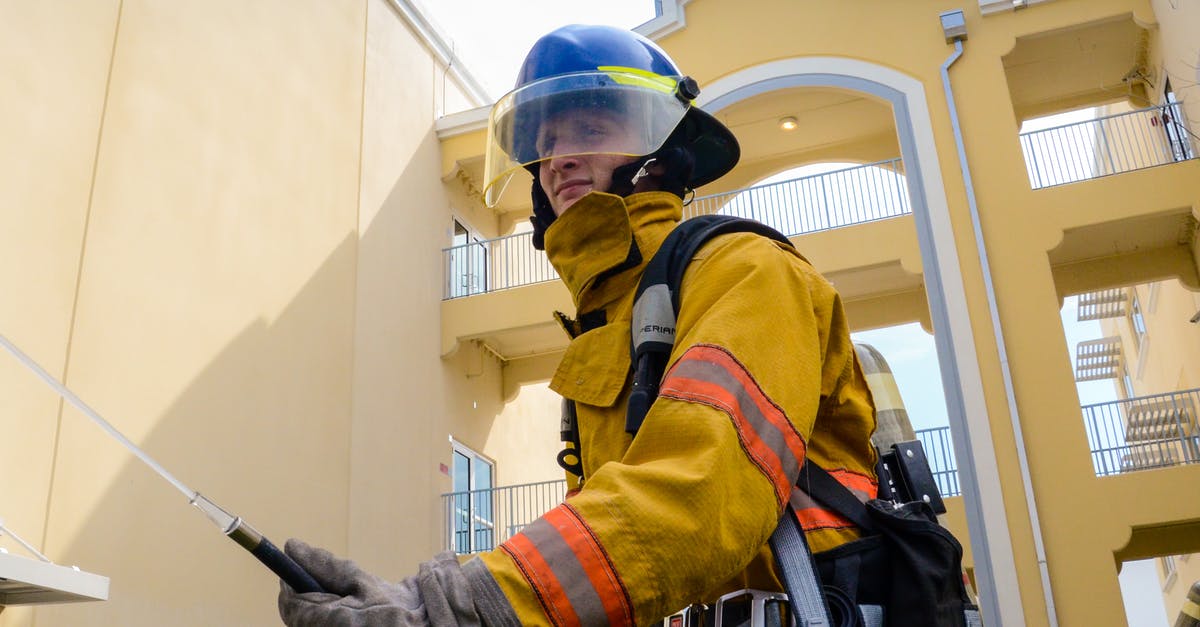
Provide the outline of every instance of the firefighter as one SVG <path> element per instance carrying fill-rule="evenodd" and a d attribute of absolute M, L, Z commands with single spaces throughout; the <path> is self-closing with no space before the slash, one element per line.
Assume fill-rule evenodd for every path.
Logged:
<path fill-rule="evenodd" d="M 659 394 L 634 436 L 626 426 L 630 366 L 631 310 L 643 267 L 682 216 L 683 201 L 693 189 L 719 178 L 737 164 L 739 144 L 726 126 L 691 104 L 699 90 L 657 45 L 634 33 L 610 27 L 568 25 L 541 38 L 527 55 L 515 89 L 497 102 L 490 116 L 486 198 L 493 203 L 523 170 L 532 174 L 534 243 L 545 251 L 575 300 L 576 318 L 557 314 L 571 342 L 549 386 L 564 397 L 573 421 L 563 462 L 572 490 L 565 501 L 491 552 L 460 562 L 446 553 L 422 565 L 417 576 L 398 583 L 385 582 L 328 553 L 293 539 L 285 550 L 331 592 L 298 594 L 283 584 L 278 605 L 288 625 L 621 625 L 650 624 L 680 608 L 744 588 L 782 590 L 767 541 L 790 501 L 815 553 L 859 537 L 856 527 L 793 489 L 802 462 L 814 460 L 864 500 L 875 496 L 872 399 L 854 352 L 839 297 L 830 284 L 792 249 L 747 232 L 719 236 L 702 247 L 684 276 L 674 347 Z"/>

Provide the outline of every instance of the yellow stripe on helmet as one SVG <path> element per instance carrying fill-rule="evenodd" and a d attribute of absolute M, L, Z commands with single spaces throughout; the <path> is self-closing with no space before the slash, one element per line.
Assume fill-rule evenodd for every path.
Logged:
<path fill-rule="evenodd" d="M 674 94 L 679 80 L 675 77 L 664 76 L 644 69 L 620 66 L 599 66 L 596 70 L 609 74 L 617 84 L 648 88 L 668 94 Z"/>

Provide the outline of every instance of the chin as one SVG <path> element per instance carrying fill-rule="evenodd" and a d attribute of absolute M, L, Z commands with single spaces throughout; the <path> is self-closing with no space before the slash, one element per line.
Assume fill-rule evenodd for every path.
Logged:
<path fill-rule="evenodd" d="M 593 190 L 589 189 L 584 192 L 584 193 L 573 196 L 563 200 L 559 208 L 556 213 L 557 215 L 561 215 L 587 194 Z"/>

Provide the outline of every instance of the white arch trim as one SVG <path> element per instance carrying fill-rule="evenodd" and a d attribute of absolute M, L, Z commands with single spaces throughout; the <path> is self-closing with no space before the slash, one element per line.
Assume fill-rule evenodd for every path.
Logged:
<path fill-rule="evenodd" d="M 960 475 L 986 624 L 1016 626 L 1025 623 L 1008 525 L 974 337 L 928 105 L 923 84 L 915 78 L 886 67 L 859 60 L 837 57 L 799 57 L 768 62 L 727 75 L 705 86 L 697 104 L 711 113 L 751 97 L 779 89 L 800 86 L 834 86 L 865 92 L 890 101 L 894 109 L 926 277 L 926 285 Z"/>

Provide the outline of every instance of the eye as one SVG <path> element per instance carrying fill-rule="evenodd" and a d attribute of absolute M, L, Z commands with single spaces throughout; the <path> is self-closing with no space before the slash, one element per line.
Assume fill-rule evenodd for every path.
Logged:
<path fill-rule="evenodd" d="M 556 135 L 548 133 L 539 137 L 536 142 L 535 148 L 539 157 L 544 158 L 552 155 L 552 153 L 556 140 Z"/>

